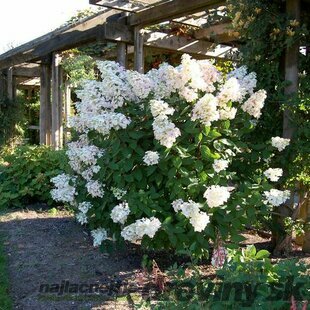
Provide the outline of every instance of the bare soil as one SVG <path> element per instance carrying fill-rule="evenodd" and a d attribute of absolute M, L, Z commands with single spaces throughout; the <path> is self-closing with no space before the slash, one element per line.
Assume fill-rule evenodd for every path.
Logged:
<path fill-rule="evenodd" d="M 142 253 L 135 247 L 127 248 L 121 251 L 117 251 L 112 254 L 101 253 L 98 248 L 94 248 L 88 231 L 76 223 L 72 215 L 64 210 L 53 213 L 47 210 L 38 209 L 13 211 L 0 215 L 0 234 L 4 239 L 4 246 L 8 257 L 10 288 L 10 293 L 14 302 L 14 309 L 35 310 L 106 309 L 133 309 L 133 304 L 137 302 L 143 293 L 153 294 L 156 290 L 149 277 L 142 272 L 141 265 Z M 254 233 L 246 233 L 244 244 L 255 244 L 257 248 L 268 248 L 271 241 L 267 238 L 263 238 Z M 88 291 L 86 293 L 64 290 L 65 283 L 71 287 L 76 284 L 97 284 L 102 288 L 102 292 Z M 310 256 L 303 253 L 296 245 L 291 257 L 298 257 L 307 264 L 310 264 Z M 206 276 L 213 278 L 216 271 L 208 263 L 200 267 Z M 169 254 L 158 254 L 156 259 L 161 267 L 170 262 Z M 54 291 L 46 291 L 47 286 L 50 290 L 54 287 Z M 60 294 L 61 284 L 64 292 Z"/>

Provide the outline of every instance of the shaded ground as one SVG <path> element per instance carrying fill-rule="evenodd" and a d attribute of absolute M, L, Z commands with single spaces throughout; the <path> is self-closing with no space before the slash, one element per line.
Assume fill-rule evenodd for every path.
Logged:
<path fill-rule="evenodd" d="M 11 292 L 14 303 L 14 309 L 33 310 L 66 309 L 131 309 L 130 303 L 126 299 L 113 301 L 106 299 L 113 299 L 110 295 L 121 286 L 132 285 L 136 276 L 139 271 L 141 259 L 137 254 L 127 251 L 109 256 L 92 247 L 92 242 L 90 238 L 80 225 L 77 225 L 72 217 L 64 211 L 58 211 L 56 215 L 46 212 L 26 211 L 14 211 L 0 217 L 0 234 L 5 237 L 4 247 L 8 257 Z M 102 293 L 95 293 L 95 285 L 93 289 L 93 293 L 86 296 L 82 294 L 66 293 L 62 295 L 57 295 L 57 288 L 54 284 L 61 286 L 61 282 L 68 280 L 72 291 L 75 292 L 75 287 L 70 284 L 102 284 Z M 43 294 L 39 293 L 41 284 L 48 284 L 50 289 L 54 288 L 54 292 L 46 293 L 47 286 L 42 287 Z"/>
<path fill-rule="evenodd" d="M 0 233 L 5 239 L 4 247 L 8 257 L 10 282 L 11 286 L 10 293 L 14 302 L 14 309 L 33 310 L 107 309 L 132 309 L 135 302 L 142 292 L 154 292 L 154 288 L 146 276 L 142 274 L 140 265 L 142 256 L 132 247 L 119 252 L 107 255 L 92 247 L 92 241 L 87 231 L 77 224 L 69 213 L 65 211 L 58 211 L 54 214 L 48 211 L 21 210 L 0 215 Z M 247 233 L 244 244 L 255 244 L 257 249 L 268 248 L 269 238 L 263 238 L 254 233 Z M 310 255 L 305 255 L 296 247 L 291 257 L 300 257 L 305 263 L 310 264 Z M 170 261 L 170 254 L 156 254 L 155 260 L 162 266 Z M 205 275 L 212 278 L 216 272 L 210 265 L 206 264 L 200 267 Z M 74 284 L 89 284 L 83 287 L 88 293 L 76 293 Z M 96 285 L 91 289 L 90 284 L 100 285 L 102 291 L 96 293 Z M 62 289 L 64 294 L 58 294 Z"/>

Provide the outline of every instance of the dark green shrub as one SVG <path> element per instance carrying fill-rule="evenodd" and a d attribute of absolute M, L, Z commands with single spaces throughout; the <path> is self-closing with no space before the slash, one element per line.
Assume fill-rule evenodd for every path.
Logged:
<path fill-rule="evenodd" d="M 51 205 L 53 202 L 50 196 L 50 192 L 51 188 L 49 180 L 65 169 L 64 151 L 55 151 L 45 146 L 23 146 L 10 150 L 5 150 L 0 153 L 0 208 L 11 207 L 18 207 L 33 202 L 43 202 Z"/>

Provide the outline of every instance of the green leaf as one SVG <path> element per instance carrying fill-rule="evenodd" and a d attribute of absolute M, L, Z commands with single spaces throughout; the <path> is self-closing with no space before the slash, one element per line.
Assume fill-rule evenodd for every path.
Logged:
<path fill-rule="evenodd" d="M 258 259 L 267 258 L 271 255 L 270 254 L 267 250 L 261 250 L 256 253 L 256 258 Z"/>
<path fill-rule="evenodd" d="M 212 129 L 209 133 L 208 138 L 210 138 L 212 140 L 217 138 L 221 136 L 221 133 L 220 133 L 214 129 Z"/>
<path fill-rule="evenodd" d="M 199 160 L 196 160 L 194 164 L 194 166 L 197 172 L 201 172 L 202 171 L 204 167 L 203 163 Z"/>
<path fill-rule="evenodd" d="M 203 131 L 202 131 L 205 136 L 208 136 L 210 132 L 210 128 L 211 130 L 210 126 L 204 126 Z"/>
<path fill-rule="evenodd" d="M 143 177 L 143 175 L 141 169 L 136 169 L 133 174 L 133 175 L 138 182 L 141 182 Z"/>
<path fill-rule="evenodd" d="M 205 146 L 207 145 L 202 145 L 201 148 L 201 154 L 203 159 L 207 160 L 211 160 L 220 158 L 220 155 L 216 153 L 212 153 L 212 152 L 209 147 Z"/>
<path fill-rule="evenodd" d="M 173 160 L 173 164 L 176 168 L 180 168 L 182 164 L 182 161 L 180 157 L 174 157 Z"/>
<path fill-rule="evenodd" d="M 254 245 L 251 245 L 247 246 L 247 247 L 245 251 L 246 256 L 249 257 L 253 257 L 251 258 L 255 257 L 256 253 L 256 249 Z"/>
<path fill-rule="evenodd" d="M 131 159 L 127 159 L 124 164 L 123 167 L 125 172 L 128 172 L 132 169 L 133 165 L 133 160 Z"/>
<path fill-rule="evenodd" d="M 168 174 L 168 178 L 171 179 L 175 177 L 176 173 L 176 169 L 177 168 L 173 167 L 169 170 Z"/>

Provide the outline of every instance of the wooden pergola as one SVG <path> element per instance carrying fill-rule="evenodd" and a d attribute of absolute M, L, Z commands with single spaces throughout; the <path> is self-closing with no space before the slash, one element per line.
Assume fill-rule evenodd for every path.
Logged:
<path fill-rule="evenodd" d="M 90 4 L 102 6 L 103 10 L 95 15 L 71 25 L 60 28 L 0 55 L 0 97 L 6 96 L 13 101 L 16 95 L 16 88 L 25 80 L 34 77 L 40 77 L 40 143 L 50 145 L 57 149 L 63 146 L 63 120 L 67 117 L 62 115 L 68 105 L 69 96 L 63 91 L 69 91 L 69 87 L 60 87 L 65 84 L 60 61 L 60 52 L 94 42 L 117 42 L 117 48 L 116 59 L 121 65 L 126 66 L 128 54 L 133 54 L 134 62 L 134 69 L 140 72 L 144 72 L 144 59 L 145 51 L 172 51 L 176 53 L 187 53 L 199 58 L 226 58 L 229 52 L 238 45 L 237 39 L 229 31 L 230 21 L 225 17 L 221 23 L 204 28 L 208 15 L 215 10 L 221 10 L 225 5 L 225 1 L 218 0 L 89 0 Z M 174 23 L 191 26 L 193 30 L 192 38 L 157 31 L 145 30 L 147 26 L 158 24 L 164 22 Z M 287 51 L 286 76 L 292 83 L 287 89 L 288 93 L 296 91 L 298 74 L 297 66 L 298 48 L 294 47 Z M 300 1 L 287 0 L 287 10 L 299 20 L 300 11 Z M 284 136 L 291 136 L 291 131 L 288 115 L 284 114 Z"/>

